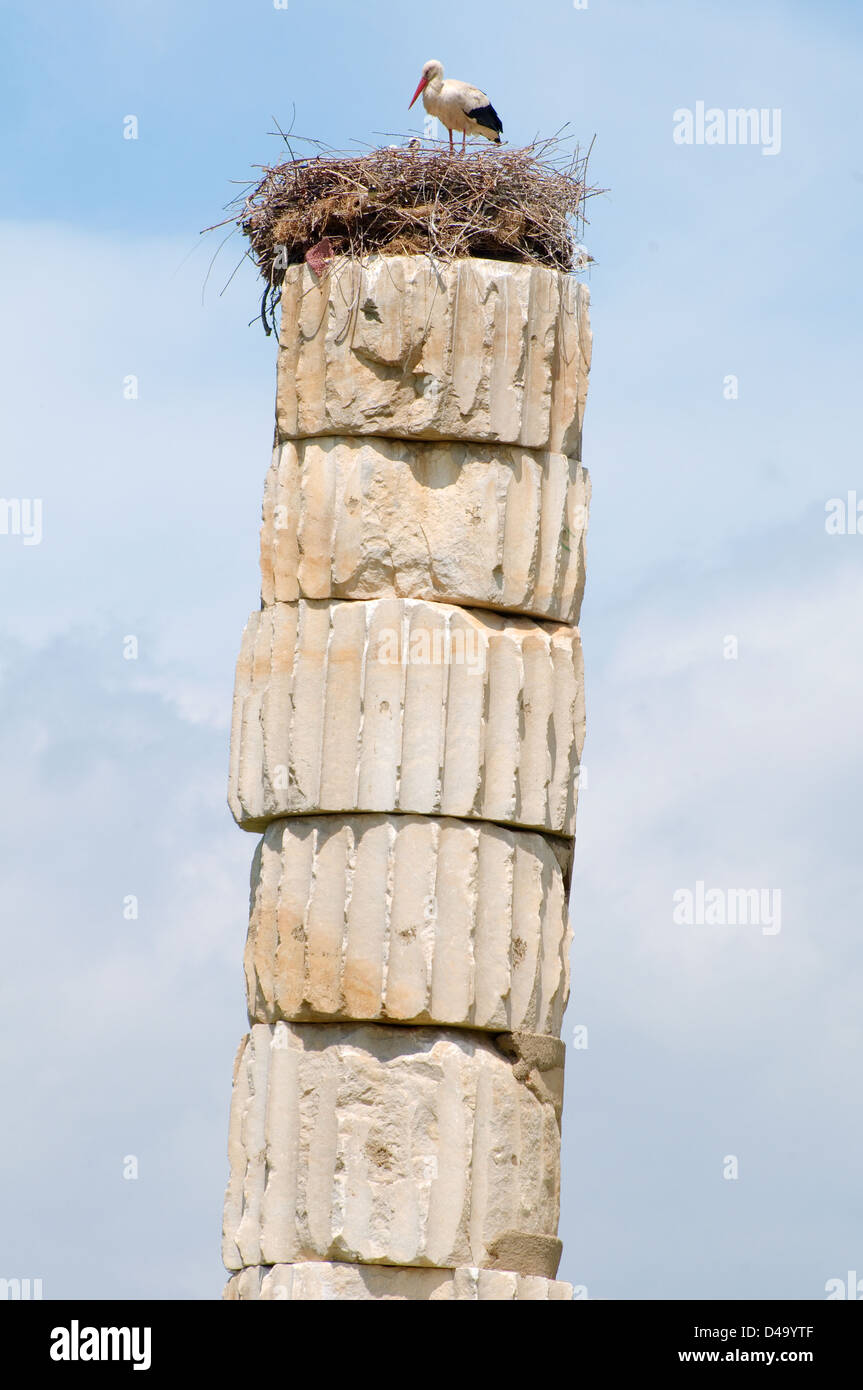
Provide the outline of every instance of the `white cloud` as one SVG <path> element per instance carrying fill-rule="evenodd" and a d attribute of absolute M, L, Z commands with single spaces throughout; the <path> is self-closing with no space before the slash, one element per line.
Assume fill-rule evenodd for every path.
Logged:
<path fill-rule="evenodd" d="M 863 1142 L 861 1127 L 844 1109 L 861 1064 L 859 904 L 863 876 L 854 847 L 863 747 L 846 736 L 857 720 L 863 655 L 854 635 L 863 597 L 860 565 L 851 549 L 828 545 L 806 524 L 789 533 L 764 537 L 760 549 L 707 576 L 682 604 L 657 606 L 654 598 L 602 612 L 603 638 L 594 659 L 588 642 L 588 786 L 580 802 L 573 912 L 573 997 L 566 1026 L 588 1024 L 590 1049 L 570 1052 L 565 1142 L 571 1173 L 564 1199 L 565 1272 L 603 1296 L 724 1297 L 819 1297 L 839 1253 L 854 1199 L 852 1177 L 838 1163 L 827 1201 L 820 1153 L 837 1155 Z M 681 926 L 673 923 L 673 892 L 702 880 L 711 888 L 780 888 L 783 929 L 769 938 L 752 926 Z M 640 1238 L 628 1264 L 620 1258 L 620 1222 L 636 1221 Z M 727 1186 L 718 1174 L 723 1153 L 740 1154 L 741 1180 Z M 741 638 L 738 661 L 723 661 L 722 637 L 730 628 Z M 801 1210 L 823 1213 L 801 1233 Z M 853 1266 L 851 1230 L 844 1248 Z"/>
<path fill-rule="evenodd" d="M 255 839 L 234 827 L 225 806 L 227 739 L 226 730 L 182 716 L 182 702 L 118 683 L 100 634 L 83 631 L 35 650 L 7 641 L 0 751 L 5 775 L 0 827 L 6 850 L 4 905 L 9 923 L 0 1022 L 0 1048 L 6 1060 L 4 1085 L 16 1141 L 3 1149 L 3 1187 L 17 1197 L 4 1216 L 4 1273 L 44 1278 L 45 1296 L 218 1296 L 222 1278 L 218 1255 L 219 1216 L 226 1174 L 225 1142 L 232 1055 L 244 1026 L 242 953 L 248 909 L 248 872 Z M 142 1175 L 136 1184 L 122 1180 L 122 1158 L 137 1154 Z M 123 916 L 129 896 L 137 898 L 137 918 Z"/>

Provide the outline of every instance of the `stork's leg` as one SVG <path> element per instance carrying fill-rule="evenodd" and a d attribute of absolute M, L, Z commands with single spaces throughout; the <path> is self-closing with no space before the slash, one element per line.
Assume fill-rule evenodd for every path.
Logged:
<path fill-rule="evenodd" d="M 448 128 L 449 141 L 449 145 L 450 153 L 453 153 L 454 147 L 452 129 Z"/>
<path fill-rule="evenodd" d="M 463 137 L 462 142 L 461 153 L 464 154 L 466 145 L 466 131 L 462 132 Z"/>

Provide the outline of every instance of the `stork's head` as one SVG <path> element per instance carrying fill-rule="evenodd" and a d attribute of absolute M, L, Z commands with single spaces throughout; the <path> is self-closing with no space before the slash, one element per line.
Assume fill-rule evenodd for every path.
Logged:
<path fill-rule="evenodd" d="M 409 105 L 409 110 L 421 93 L 431 82 L 442 79 L 443 75 L 443 65 L 437 60 L 429 60 L 424 64 L 420 81 L 415 93 Z"/>

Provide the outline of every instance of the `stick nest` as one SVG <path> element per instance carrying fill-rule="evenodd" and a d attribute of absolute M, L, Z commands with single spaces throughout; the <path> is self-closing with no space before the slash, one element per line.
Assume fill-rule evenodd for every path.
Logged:
<path fill-rule="evenodd" d="M 599 189 L 587 187 L 587 157 L 577 146 L 562 156 L 563 142 L 555 138 L 520 149 L 470 148 L 463 154 L 450 154 L 448 149 L 419 147 L 419 141 L 351 156 L 327 151 L 264 168 L 260 181 L 234 204 L 240 211 L 231 218 L 249 241 L 248 251 L 267 283 L 264 298 L 273 310 L 286 266 L 307 261 L 317 273 L 334 258 L 344 256 L 362 260 L 372 254 L 428 254 L 446 261 L 459 257 L 479 257 L 541 265 L 567 272 L 584 265 L 588 258 L 577 242 L 585 227 L 584 202 Z"/>

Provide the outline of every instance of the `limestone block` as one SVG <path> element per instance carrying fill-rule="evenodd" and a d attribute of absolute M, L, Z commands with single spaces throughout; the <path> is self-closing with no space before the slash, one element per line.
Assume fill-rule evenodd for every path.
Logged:
<path fill-rule="evenodd" d="M 440 1269 L 354 1264 L 317 1261 L 292 1264 L 248 1267 L 229 1278 L 223 1296 L 228 1301 L 305 1301 L 572 1301 L 572 1284 L 539 1276 L 526 1276 L 510 1271 L 461 1267 L 454 1269 Z"/>
<path fill-rule="evenodd" d="M 252 870 L 251 915 L 245 958 L 249 1021 L 349 1019 L 559 1034 L 569 990 L 568 950 L 571 938 L 562 870 L 556 853 L 544 836 L 481 822 L 425 817 L 371 815 L 355 817 L 289 818 L 271 822 L 256 852 Z"/>
<path fill-rule="evenodd" d="M 501 446 L 332 437 L 290 441 L 276 448 L 266 484 L 261 535 L 262 596 L 264 603 L 312 599 L 396 596 L 448 601 L 577 623 L 584 589 L 585 534 L 590 483 L 581 464 L 562 455 Z"/>
<path fill-rule="evenodd" d="M 241 1046 L 236 1065 L 229 1134 L 230 1177 L 225 1202 L 223 1256 L 227 1269 L 313 1260 L 445 1267 L 515 1267 L 517 1272 L 554 1278 L 561 1248 L 555 1234 L 559 1212 L 560 1090 L 550 1099 L 541 1098 L 536 1086 L 516 1077 L 514 1065 L 490 1037 L 478 1032 L 361 1024 L 280 1024 L 254 1026 Z M 547 1038 L 554 1066 L 547 1074 L 554 1086 L 562 1062 L 563 1044 Z"/>
<path fill-rule="evenodd" d="M 424 256 L 377 256 L 365 263 L 343 262 L 318 279 L 307 265 L 288 267 L 284 277 L 277 394 L 277 424 L 281 439 L 324 434 L 369 434 L 403 438 L 454 439 L 508 443 L 580 457 L 581 430 L 591 352 L 588 288 L 570 276 L 542 267 L 470 258 L 436 264 Z"/>
<path fill-rule="evenodd" d="M 416 600 L 384 599 L 363 601 L 313 600 L 275 604 L 252 615 L 244 634 L 235 683 L 229 798 L 232 814 L 245 829 L 262 831 L 273 818 L 319 812 L 401 812 L 488 819 L 567 836 L 574 835 L 577 773 L 584 733 L 583 671 L 580 638 L 575 628 Z"/>

